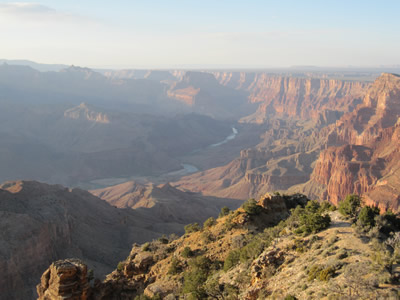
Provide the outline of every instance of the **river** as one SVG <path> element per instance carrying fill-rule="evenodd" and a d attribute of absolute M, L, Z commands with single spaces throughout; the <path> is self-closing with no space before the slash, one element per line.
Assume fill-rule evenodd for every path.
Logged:
<path fill-rule="evenodd" d="M 162 176 L 182 176 L 197 172 L 199 170 L 196 166 L 188 164 L 183 164 L 180 166 L 184 167 L 180 170 L 171 172 L 164 175 Z M 205 149 L 210 148 L 212 148 L 220 146 L 236 138 L 238 131 L 235 127 L 232 127 L 232 133 L 223 140 L 217 143 L 212 144 L 206 147 L 205 148 Z M 196 149 L 191 153 L 195 153 L 200 151 L 203 149 Z"/>

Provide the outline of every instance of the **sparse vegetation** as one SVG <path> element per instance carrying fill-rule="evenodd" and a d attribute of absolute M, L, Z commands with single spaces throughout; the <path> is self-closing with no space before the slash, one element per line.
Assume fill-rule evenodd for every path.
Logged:
<path fill-rule="evenodd" d="M 238 250 L 233 250 L 229 252 L 224 262 L 223 270 L 226 271 L 237 265 L 240 260 L 240 251 Z"/>
<path fill-rule="evenodd" d="M 178 274 L 182 272 L 182 267 L 180 261 L 175 257 L 173 257 L 171 261 L 171 262 L 170 266 L 168 270 L 168 274 L 174 275 Z"/>
<path fill-rule="evenodd" d="M 347 217 L 355 218 L 357 215 L 362 203 L 360 195 L 352 194 L 347 196 L 344 200 L 339 203 L 339 212 L 343 215 Z"/>
<path fill-rule="evenodd" d="M 230 209 L 226 206 L 224 206 L 223 208 L 222 206 L 220 213 L 219 212 L 219 217 L 223 217 L 228 215 L 230 213 Z"/>
<path fill-rule="evenodd" d="M 204 285 L 208 277 L 212 271 L 212 261 L 208 258 L 204 256 L 200 256 L 192 260 L 189 264 L 190 270 L 184 273 L 184 282 L 182 290 L 184 294 L 189 294 L 196 299 L 202 299 L 207 296 L 207 294 Z"/>
<path fill-rule="evenodd" d="M 117 266 L 117 270 L 120 271 L 122 271 L 124 269 L 125 263 L 126 262 L 119 262 Z"/>
<path fill-rule="evenodd" d="M 247 214 L 250 215 L 257 215 L 261 213 L 263 209 L 261 206 L 257 205 L 257 202 L 254 200 L 256 199 L 248 199 L 242 206 L 242 207 Z"/>
<path fill-rule="evenodd" d="M 149 242 L 145 242 L 147 243 L 143 244 L 142 249 L 142 251 L 150 251 L 150 243 Z"/>
<path fill-rule="evenodd" d="M 298 206 L 293 210 L 291 215 L 286 222 L 289 227 L 294 228 L 294 233 L 299 234 L 307 235 L 311 233 L 315 233 L 327 228 L 330 224 L 331 220 L 328 214 L 321 208 L 320 204 L 316 201 L 309 201 L 307 205 L 303 208 L 300 206 Z"/>
<path fill-rule="evenodd" d="M 216 223 L 216 221 L 214 217 L 212 217 L 208 218 L 205 222 L 204 221 L 203 228 L 208 228 L 214 226 Z"/>
<path fill-rule="evenodd" d="M 332 277 L 335 275 L 336 271 L 334 267 L 330 266 L 313 265 L 310 269 L 308 273 L 308 281 L 312 281 L 313 280 L 318 279 L 322 281 L 327 281 Z"/>
<path fill-rule="evenodd" d="M 184 258 L 188 258 L 193 256 L 194 254 L 190 247 L 185 247 L 182 252 L 181 254 Z"/>
<path fill-rule="evenodd" d="M 191 223 L 193 224 L 189 224 L 184 227 L 185 233 L 187 234 L 195 232 L 202 230 L 201 229 L 200 225 L 197 223 Z"/>
<path fill-rule="evenodd" d="M 362 207 L 358 215 L 357 220 L 357 225 L 361 226 L 361 227 L 370 229 L 371 228 L 375 226 L 375 217 L 379 215 L 381 213 L 380 212 L 379 208 L 375 207 L 367 206 L 363 206 L 365 207 Z"/>
<path fill-rule="evenodd" d="M 343 299 L 355 291 L 361 295 L 366 295 L 375 288 L 367 288 L 367 284 L 393 284 L 396 279 L 389 271 L 395 262 L 400 262 L 400 234 L 395 234 L 391 230 L 397 228 L 397 217 L 392 213 L 378 215 L 375 209 L 367 206 L 357 209 L 353 219 L 358 221 L 351 227 L 330 229 L 328 233 L 318 233 L 328 227 L 331 221 L 329 214 L 333 214 L 336 221 L 338 213 L 332 211 L 332 206 L 326 202 L 309 201 L 292 209 L 289 217 L 274 226 L 263 228 L 263 212 L 257 213 L 256 201 L 250 200 L 243 210 L 230 212 L 223 223 L 211 218 L 205 222 L 200 234 L 195 234 L 195 243 L 192 236 L 185 236 L 179 240 L 165 244 L 160 241 L 153 241 L 149 246 L 153 255 L 164 258 L 168 248 L 181 249 L 180 255 L 174 253 L 166 268 L 167 272 L 174 279 L 182 283 L 179 292 L 184 299 L 224 299 L 233 300 L 243 296 L 242 291 L 249 287 L 249 283 L 257 277 L 256 282 L 261 282 L 281 280 L 285 270 L 293 269 L 294 272 L 305 272 L 305 277 L 289 289 L 274 290 L 262 289 L 257 294 L 258 299 L 273 297 L 280 299 L 313 298 Z M 347 238 L 342 234 L 354 228 L 364 228 L 361 238 L 374 250 L 370 253 L 358 252 L 351 248 L 343 248 L 343 243 Z M 350 276 L 347 267 L 357 265 L 359 259 L 363 263 L 369 260 L 370 265 L 367 270 L 374 273 L 374 283 L 365 276 L 360 279 Z M 201 229 L 197 223 L 187 225 L 188 235 Z M 378 232 L 378 236 L 368 239 L 368 232 Z M 186 239 L 190 239 L 191 244 L 180 244 Z M 342 278 L 347 281 L 345 285 L 339 286 Z M 356 288 L 356 282 L 360 283 L 362 287 Z M 348 278 L 343 276 L 349 276 L 350 287 L 347 283 Z M 220 261 L 221 257 L 226 259 Z"/>

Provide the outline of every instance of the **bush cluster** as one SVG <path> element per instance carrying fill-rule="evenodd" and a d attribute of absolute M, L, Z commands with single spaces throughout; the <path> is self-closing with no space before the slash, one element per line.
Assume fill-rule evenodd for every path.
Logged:
<path fill-rule="evenodd" d="M 317 201 L 309 201 L 305 207 L 298 206 L 292 211 L 291 215 L 286 222 L 290 228 L 294 228 L 296 234 L 302 234 L 307 235 L 311 233 L 315 233 L 320 231 L 329 227 L 331 221 L 330 217 L 326 212 L 326 206 L 322 207 Z"/>
<path fill-rule="evenodd" d="M 197 223 L 191 223 L 193 224 L 189 224 L 184 227 L 185 233 L 187 234 L 195 232 L 202 230 L 201 229 L 200 225 Z"/>
<path fill-rule="evenodd" d="M 220 213 L 219 212 L 219 217 L 223 217 L 228 215 L 230 213 L 230 209 L 226 206 L 224 206 L 223 208 L 222 206 Z"/>
<path fill-rule="evenodd" d="M 327 281 L 336 274 L 336 270 L 334 267 L 330 266 L 313 265 L 310 269 L 308 275 L 308 281 L 312 281 L 313 280 L 318 279 L 322 281 Z"/>
<path fill-rule="evenodd" d="M 216 223 L 216 221 L 214 217 L 212 217 L 208 218 L 205 222 L 204 221 L 203 228 L 208 228 L 214 226 Z"/>
<path fill-rule="evenodd" d="M 200 256 L 195 258 L 189 263 L 190 269 L 189 271 L 185 272 L 184 276 L 183 293 L 192 295 L 193 298 L 198 299 L 204 299 L 207 295 L 205 289 L 204 284 L 211 273 L 212 269 L 212 261 L 208 258 L 204 256 Z"/>
<path fill-rule="evenodd" d="M 247 214 L 250 215 L 257 215 L 261 213 L 263 209 L 261 206 L 257 205 L 257 202 L 254 200 L 256 199 L 250 199 L 243 203 L 242 207 Z"/>
<path fill-rule="evenodd" d="M 194 254 L 190 247 L 185 247 L 182 252 L 181 255 L 186 258 L 192 257 Z"/>
<path fill-rule="evenodd" d="M 345 199 L 339 203 L 339 207 L 338 208 L 340 213 L 345 216 L 353 218 L 356 217 L 360 208 L 362 203 L 361 198 L 359 195 L 353 194 L 349 194 L 351 195 L 347 195 Z"/>

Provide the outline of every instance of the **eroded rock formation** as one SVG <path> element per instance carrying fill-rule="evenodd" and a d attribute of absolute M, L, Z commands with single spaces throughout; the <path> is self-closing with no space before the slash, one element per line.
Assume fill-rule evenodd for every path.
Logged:
<path fill-rule="evenodd" d="M 361 194 L 367 203 L 377 205 L 384 209 L 390 208 L 398 210 L 400 202 L 400 183 L 399 179 L 400 161 L 400 77 L 392 74 L 382 74 L 369 89 L 364 98 L 363 103 L 358 106 L 356 110 L 345 115 L 331 127 L 328 139 L 327 146 L 331 146 L 320 154 L 309 183 L 305 187 L 304 191 L 309 191 L 317 197 L 322 197 L 336 203 L 344 198 L 347 194 L 354 193 Z"/>
<path fill-rule="evenodd" d="M 42 275 L 40 284 L 37 285 L 38 300 L 55 300 L 59 299 L 68 300 L 88 300 L 89 288 L 87 273 L 87 266 L 82 261 L 75 259 L 68 259 L 66 260 L 60 260 L 53 263 L 50 266 Z"/>

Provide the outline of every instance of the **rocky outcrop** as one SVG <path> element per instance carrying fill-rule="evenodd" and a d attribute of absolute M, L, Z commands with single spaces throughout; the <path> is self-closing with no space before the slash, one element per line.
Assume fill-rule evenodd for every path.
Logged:
<path fill-rule="evenodd" d="M 40 284 L 37 286 L 38 300 L 55 300 L 59 299 L 68 300 L 87 300 L 89 293 L 89 285 L 87 275 L 87 266 L 79 260 L 75 259 L 69 259 L 65 260 L 60 260 L 53 263 L 50 266 L 42 275 Z"/>
<path fill-rule="evenodd" d="M 95 110 L 84 103 L 81 103 L 79 106 L 69 109 L 64 112 L 64 117 L 67 118 L 78 120 L 82 120 L 89 121 L 97 123 L 102 123 L 106 124 L 110 123 L 110 120 L 107 114 Z"/>

